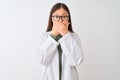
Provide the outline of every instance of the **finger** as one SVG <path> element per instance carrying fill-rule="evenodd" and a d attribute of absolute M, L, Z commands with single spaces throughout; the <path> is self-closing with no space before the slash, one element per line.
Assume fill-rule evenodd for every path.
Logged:
<path fill-rule="evenodd" d="M 69 24 L 68 20 L 63 23 L 67 26 Z"/>

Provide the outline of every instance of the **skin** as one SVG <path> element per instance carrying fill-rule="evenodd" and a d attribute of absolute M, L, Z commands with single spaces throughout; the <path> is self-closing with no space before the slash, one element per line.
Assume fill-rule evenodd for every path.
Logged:
<path fill-rule="evenodd" d="M 52 18 L 53 25 L 52 30 L 52 35 L 57 36 L 60 34 L 63 36 L 69 32 L 68 29 L 68 25 L 70 24 L 67 19 L 66 21 L 65 21 L 61 19 L 61 18 L 57 21 Z M 61 8 L 57 10 L 52 14 L 55 15 L 61 16 L 68 15 L 67 11 L 62 8 Z"/>

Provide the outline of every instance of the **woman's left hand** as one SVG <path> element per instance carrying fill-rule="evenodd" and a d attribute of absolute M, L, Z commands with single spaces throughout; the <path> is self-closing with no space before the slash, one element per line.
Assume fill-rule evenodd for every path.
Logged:
<path fill-rule="evenodd" d="M 68 27 L 70 23 L 67 22 L 69 21 L 64 21 L 66 22 L 58 22 L 54 23 L 56 24 L 57 31 L 63 36 L 69 32 L 68 29 Z"/>

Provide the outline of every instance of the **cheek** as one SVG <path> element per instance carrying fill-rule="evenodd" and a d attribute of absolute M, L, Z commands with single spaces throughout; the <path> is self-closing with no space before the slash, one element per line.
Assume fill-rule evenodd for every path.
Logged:
<path fill-rule="evenodd" d="M 52 17 L 52 22 L 54 22 L 54 19 Z"/>
<path fill-rule="evenodd" d="M 55 22 L 55 20 L 52 16 L 52 22 Z"/>
<path fill-rule="evenodd" d="M 53 26 L 55 24 L 55 20 L 53 19 L 52 18 Z"/>
<path fill-rule="evenodd" d="M 55 20 L 54 20 L 52 17 L 52 22 L 54 23 L 59 21 Z"/>
<path fill-rule="evenodd" d="M 54 20 L 52 20 L 54 26 L 55 26 L 57 22 Z"/>

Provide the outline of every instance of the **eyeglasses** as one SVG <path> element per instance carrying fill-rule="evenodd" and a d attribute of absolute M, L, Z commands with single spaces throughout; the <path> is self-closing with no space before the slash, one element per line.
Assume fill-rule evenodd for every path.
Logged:
<path fill-rule="evenodd" d="M 68 15 L 62 16 L 54 15 L 52 16 L 54 20 L 60 20 L 60 18 L 64 21 L 69 19 L 69 16 Z"/>

